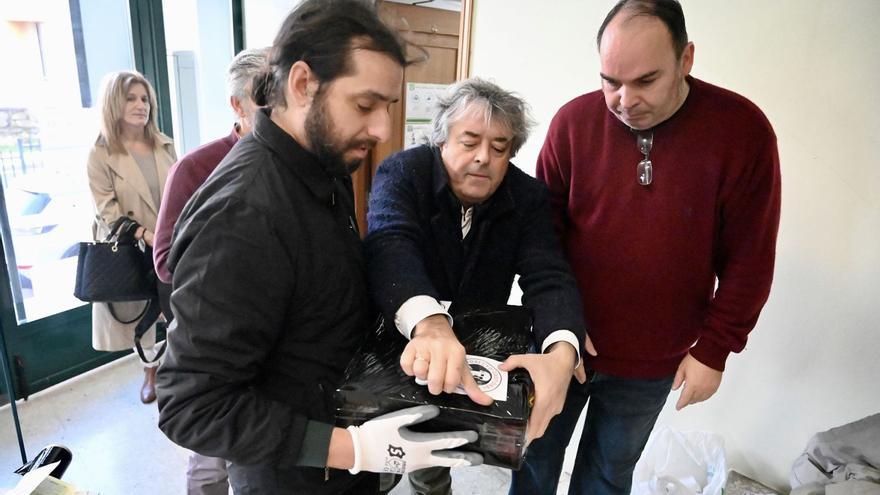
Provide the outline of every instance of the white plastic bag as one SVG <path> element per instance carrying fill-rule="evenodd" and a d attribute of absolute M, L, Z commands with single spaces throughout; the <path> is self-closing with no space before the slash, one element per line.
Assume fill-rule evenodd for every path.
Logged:
<path fill-rule="evenodd" d="M 631 495 L 721 495 L 726 479 L 726 461 L 722 437 L 716 434 L 698 431 L 680 432 L 666 426 L 660 426 L 652 433 L 634 471 Z"/>

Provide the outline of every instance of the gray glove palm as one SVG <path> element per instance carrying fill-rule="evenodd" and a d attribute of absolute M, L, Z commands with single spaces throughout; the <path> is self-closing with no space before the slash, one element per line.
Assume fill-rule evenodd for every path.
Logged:
<path fill-rule="evenodd" d="M 412 432 L 407 426 L 429 420 L 439 415 L 439 410 L 436 406 L 422 405 L 389 413 L 370 420 L 359 426 L 348 427 L 354 446 L 354 465 L 350 471 L 353 475 L 361 471 L 395 473 L 400 474 L 435 466 L 456 467 L 482 464 L 483 458 L 477 453 L 446 450 L 452 449 L 477 440 L 478 434 L 474 431 L 427 433 Z"/>

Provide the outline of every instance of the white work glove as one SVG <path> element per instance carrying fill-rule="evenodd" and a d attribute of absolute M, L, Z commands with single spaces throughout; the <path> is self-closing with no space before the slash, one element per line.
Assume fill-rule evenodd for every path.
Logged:
<path fill-rule="evenodd" d="M 429 467 L 440 466 L 451 467 L 480 465 L 483 461 L 482 455 L 472 452 L 446 451 L 477 440 L 478 434 L 474 431 L 423 433 L 410 431 L 406 426 L 430 420 L 439 414 L 439 408 L 431 405 L 424 405 L 404 409 L 383 415 L 368 421 L 360 426 L 351 426 L 347 428 L 351 435 L 354 449 L 354 466 L 349 470 L 353 475 L 363 471 L 380 473 L 384 472 L 402 474 Z"/>

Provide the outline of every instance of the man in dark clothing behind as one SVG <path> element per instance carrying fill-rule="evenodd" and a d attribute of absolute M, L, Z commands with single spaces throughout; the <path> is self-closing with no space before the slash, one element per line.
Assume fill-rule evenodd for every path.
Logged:
<path fill-rule="evenodd" d="M 159 427 L 172 441 L 202 454 L 228 459 L 230 483 L 236 493 L 376 493 L 379 477 L 361 471 L 402 473 L 431 466 L 457 466 L 481 463 L 479 454 L 443 451 L 477 439 L 475 431 L 419 435 L 405 427 L 435 416 L 440 411 L 431 405 L 408 408 L 347 429 L 334 428 L 332 393 L 341 381 L 344 369 L 373 321 L 359 236 L 354 222 L 351 173 L 376 143 L 390 137 L 390 105 L 398 100 L 406 58 L 404 46 L 367 3 L 353 0 L 309 0 L 286 18 L 270 51 L 267 72 L 255 81 L 254 100 L 260 107 L 253 132 L 239 141 L 184 209 L 177 226 L 168 261 L 174 287 L 171 303 L 176 318 L 168 333 L 168 352 L 158 375 Z"/>
<path fill-rule="evenodd" d="M 553 229 L 545 185 L 521 171 L 509 161 L 527 139 L 530 122 L 523 99 L 487 81 L 475 78 L 459 82 L 441 99 L 429 144 L 395 154 L 382 163 L 374 180 L 369 213 L 369 233 L 366 239 L 371 286 L 377 303 L 406 339 L 411 339 L 400 361 L 405 372 L 427 381 L 430 393 L 451 392 L 459 381 L 472 380 L 465 361 L 465 351 L 450 328 L 451 317 L 439 300 L 468 307 L 506 304 L 516 275 L 520 276 L 524 305 L 532 310 L 534 342 L 539 353 L 510 356 L 502 366 L 507 371 L 518 367 L 527 368 L 535 384 L 535 401 L 527 432 L 527 442 L 542 435 L 551 418 L 561 410 L 574 369 L 581 371 L 579 353 L 585 342 L 584 325 L 578 288 Z M 433 468 L 410 474 L 413 492 L 420 495 L 451 493 L 449 469 Z M 479 402 L 483 397 L 470 392 L 471 399 Z"/>

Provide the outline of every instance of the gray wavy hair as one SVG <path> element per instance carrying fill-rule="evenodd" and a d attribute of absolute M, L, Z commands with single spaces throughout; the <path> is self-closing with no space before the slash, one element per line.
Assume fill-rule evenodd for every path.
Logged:
<path fill-rule="evenodd" d="M 527 139 L 531 129 L 535 124 L 529 113 L 528 103 L 516 94 L 505 90 L 491 82 L 475 77 L 458 82 L 451 87 L 445 96 L 440 98 L 438 113 L 434 119 L 429 144 L 438 147 L 448 142 L 450 129 L 466 112 L 481 109 L 485 116 L 487 122 L 493 121 L 504 126 L 512 133 L 511 146 L 511 156 L 515 155 Z"/>
<path fill-rule="evenodd" d="M 229 96 L 233 96 L 241 100 L 250 96 L 245 91 L 246 86 L 266 67 L 269 48 L 265 48 L 249 49 L 243 50 L 236 55 L 230 64 L 227 71 L 227 90 Z"/>

